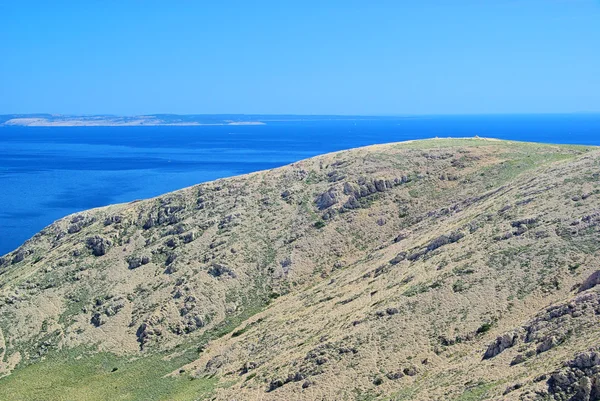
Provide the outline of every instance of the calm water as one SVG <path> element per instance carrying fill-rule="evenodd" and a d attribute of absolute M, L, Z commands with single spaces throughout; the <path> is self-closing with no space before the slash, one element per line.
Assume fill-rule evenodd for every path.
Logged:
<path fill-rule="evenodd" d="M 35 233 L 58 218 L 77 211 L 109 204 L 150 197 L 205 181 L 275 167 L 323 153 L 372 144 L 442 136 L 483 136 L 507 139 L 545 142 L 600 145 L 600 115 L 482 116 L 325 120 L 271 121 L 261 126 L 140 127 L 77 127 L 55 128 L 0 127 L 0 255 L 11 251 Z"/>

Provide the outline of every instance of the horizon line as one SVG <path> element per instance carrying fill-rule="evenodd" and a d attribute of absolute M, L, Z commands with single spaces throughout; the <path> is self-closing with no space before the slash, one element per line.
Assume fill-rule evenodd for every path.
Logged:
<path fill-rule="evenodd" d="M 588 114 L 600 114 L 600 110 L 598 111 L 532 112 L 496 112 L 474 113 L 424 113 L 402 114 L 360 114 L 320 113 L 240 113 L 236 112 L 232 113 L 172 113 L 167 112 L 149 113 L 120 114 L 110 113 L 85 113 L 79 114 L 39 112 L 21 113 L 0 113 L 0 116 L 39 116 L 62 117 L 95 117 L 99 116 L 108 117 L 140 117 L 163 116 L 270 116 L 287 116 L 310 117 L 391 117 L 395 118 L 400 117 L 416 117 L 439 116 L 477 116 L 500 115 L 565 115 Z"/>

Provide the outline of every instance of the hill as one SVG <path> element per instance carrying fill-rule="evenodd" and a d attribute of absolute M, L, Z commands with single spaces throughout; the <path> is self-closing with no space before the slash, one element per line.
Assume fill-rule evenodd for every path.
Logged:
<path fill-rule="evenodd" d="M 86 211 L 55 222 L 14 251 L 0 258 L 0 373 L 0 399 L 13 400 L 191 400 L 195 399 L 240 400 L 600 400 L 600 279 L 598 253 L 600 246 L 600 148 L 473 139 L 436 139 L 373 146 L 324 155 L 275 169 L 198 185 L 151 199 Z"/>

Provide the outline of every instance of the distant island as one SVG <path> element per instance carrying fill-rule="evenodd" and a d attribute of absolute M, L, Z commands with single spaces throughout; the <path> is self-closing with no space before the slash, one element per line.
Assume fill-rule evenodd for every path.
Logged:
<path fill-rule="evenodd" d="M 0 115 L 0 127 L 67 127 L 104 126 L 108 127 L 127 126 L 201 126 L 250 125 L 263 125 L 273 122 L 319 121 L 360 120 L 411 119 L 420 118 L 417 116 L 371 116 L 349 115 L 280 115 L 258 114 L 195 114 L 191 115 L 161 114 L 123 116 L 111 115 L 80 115 L 46 114 L 40 113 L 36 114 L 12 114 Z"/>
<path fill-rule="evenodd" d="M 99 115 L 79 116 L 44 114 L 27 114 L 25 115 L 8 115 L 0 116 L 0 126 L 57 127 L 80 126 L 190 126 L 213 125 L 264 125 L 264 122 L 248 118 L 251 116 L 238 115 L 228 116 L 221 115 L 219 116 L 213 115 L 147 115 L 125 116 Z"/>

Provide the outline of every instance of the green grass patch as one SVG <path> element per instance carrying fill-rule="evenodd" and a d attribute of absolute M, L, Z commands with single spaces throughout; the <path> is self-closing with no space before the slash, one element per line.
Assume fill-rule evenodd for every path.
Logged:
<path fill-rule="evenodd" d="M 68 400 L 92 401 L 99 400 L 202 400 L 211 395 L 218 379 L 210 378 L 193 379 L 189 376 L 176 377 L 164 377 L 165 375 L 196 358 L 197 353 L 186 353 L 167 359 L 164 354 L 138 358 L 133 360 L 108 353 L 99 353 L 92 356 L 82 356 L 75 358 L 67 353 L 61 354 L 53 358 L 17 369 L 10 375 L 0 379 L 0 400 L 12 401 L 29 400 L 59 401 Z"/>
<path fill-rule="evenodd" d="M 509 152 L 501 153 L 497 156 L 505 160 L 501 163 L 493 165 L 477 170 L 471 178 L 472 181 L 482 180 L 488 189 L 499 186 L 511 181 L 516 177 L 530 170 L 552 163 L 570 159 L 579 155 L 568 148 L 560 149 L 563 152 L 551 152 L 546 149 L 544 145 L 523 144 L 518 147 L 514 147 L 514 152 L 510 152 L 511 148 L 505 149 Z"/>
<path fill-rule="evenodd" d="M 421 283 L 410 286 L 403 294 L 404 296 L 410 297 L 429 291 L 430 287 L 430 286 L 425 283 Z"/>
<path fill-rule="evenodd" d="M 457 398 L 457 401 L 476 401 L 483 400 L 489 398 L 488 394 L 491 389 L 495 387 L 496 383 L 488 383 L 481 381 L 474 386 L 467 389 L 462 393 L 460 397 Z"/>

